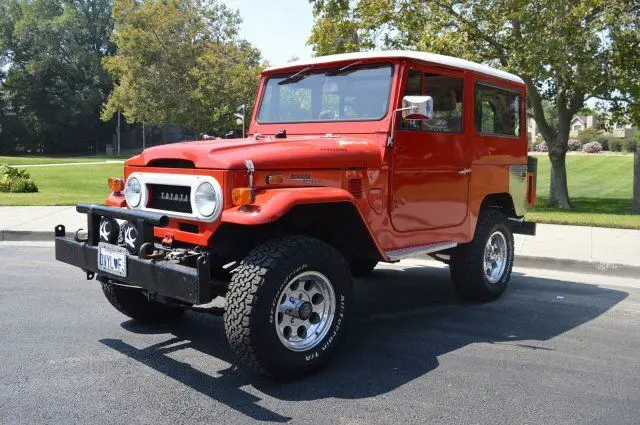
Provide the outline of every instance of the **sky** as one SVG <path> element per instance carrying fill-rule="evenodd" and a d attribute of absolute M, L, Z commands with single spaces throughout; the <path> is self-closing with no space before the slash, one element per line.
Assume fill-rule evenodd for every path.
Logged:
<path fill-rule="evenodd" d="M 304 60 L 312 56 L 312 48 L 305 44 L 310 35 L 313 24 L 312 7 L 308 0 L 223 0 L 229 7 L 239 10 L 242 20 L 240 35 L 262 51 L 263 57 L 273 65 L 286 63 L 294 56 Z"/>
<path fill-rule="evenodd" d="M 294 56 L 303 59 L 312 57 L 312 48 L 305 44 L 310 35 L 313 23 L 312 7 L 308 0 L 221 0 L 228 6 L 239 11 L 242 21 L 240 35 L 261 50 L 264 59 L 269 61 L 272 66 L 286 63 Z M 590 107 L 595 107 L 596 99 L 590 99 L 585 103 Z"/>

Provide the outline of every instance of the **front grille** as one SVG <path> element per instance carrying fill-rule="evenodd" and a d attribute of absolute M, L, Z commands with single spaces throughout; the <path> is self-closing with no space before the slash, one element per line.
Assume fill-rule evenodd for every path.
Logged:
<path fill-rule="evenodd" d="M 186 186 L 179 186 L 155 184 L 148 184 L 149 196 L 149 201 L 147 207 L 154 209 L 185 213 L 192 213 L 190 194 L 191 188 Z"/>

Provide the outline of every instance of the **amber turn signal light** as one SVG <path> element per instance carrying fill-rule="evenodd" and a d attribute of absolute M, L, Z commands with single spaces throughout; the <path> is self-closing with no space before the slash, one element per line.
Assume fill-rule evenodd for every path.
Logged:
<path fill-rule="evenodd" d="M 250 205 L 255 201 L 255 189 L 246 187 L 248 188 L 234 188 L 232 191 L 232 203 L 237 206 Z"/>
<path fill-rule="evenodd" d="M 108 187 L 110 191 L 114 193 L 118 193 L 124 190 L 124 182 L 123 180 L 119 178 L 115 178 L 111 177 L 112 178 L 108 178 Z"/>

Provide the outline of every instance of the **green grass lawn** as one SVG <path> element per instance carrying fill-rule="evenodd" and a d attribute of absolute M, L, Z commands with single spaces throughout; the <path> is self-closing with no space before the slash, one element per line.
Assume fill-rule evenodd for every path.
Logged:
<path fill-rule="evenodd" d="M 51 164 L 81 163 L 88 162 L 98 162 L 128 159 L 128 156 L 123 156 L 119 157 L 115 156 L 91 157 L 72 157 L 74 158 L 61 157 L 25 156 L 0 156 L 0 164 L 15 165 Z"/>
<path fill-rule="evenodd" d="M 570 198 L 574 206 L 574 210 L 561 210 L 547 207 L 549 188 L 550 165 L 548 156 L 539 154 L 538 159 L 538 206 L 528 209 L 527 220 L 542 223 L 585 225 L 605 227 L 628 228 L 640 229 L 640 215 L 632 213 L 632 197 L 633 155 L 567 155 L 567 172 Z"/>
<path fill-rule="evenodd" d="M 547 155 L 538 155 L 538 206 L 529 209 L 527 220 L 542 223 L 567 224 L 640 229 L 640 215 L 631 214 L 632 192 L 633 155 L 571 155 L 567 157 L 570 196 L 575 208 L 569 211 L 547 208 L 547 203 L 549 188 L 549 161 Z M 73 205 L 79 202 L 103 203 L 107 194 L 106 181 L 108 177 L 122 176 L 123 165 L 117 164 L 107 164 L 37 167 L 27 167 L 32 177 L 39 184 L 40 192 L 31 194 L 20 194 L 0 193 L 0 206 L 21 205 Z M 54 163 L 62 159 L 55 158 L 11 157 L 12 160 L 32 160 L 40 164 L 44 160 Z M 67 162 L 101 161 L 106 158 L 72 158 L 63 160 Z M 0 157 L 1 162 L 6 157 Z"/>
<path fill-rule="evenodd" d="M 122 177 L 123 171 L 123 165 L 119 163 L 111 164 L 61 166 L 39 167 L 27 168 L 33 180 L 37 181 L 39 188 L 39 193 L 0 193 L 0 206 L 37 205 L 74 205 L 80 202 L 103 203 L 108 193 L 107 184 L 107 177 Z"/>

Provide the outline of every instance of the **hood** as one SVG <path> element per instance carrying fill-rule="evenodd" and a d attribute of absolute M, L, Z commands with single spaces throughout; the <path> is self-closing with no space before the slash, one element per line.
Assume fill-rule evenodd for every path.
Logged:
<path fill-rule="evenodd" d="M 192 161 L 196 168 L 215 169 L 245 169 L 245 160 L 251 160 L 257 169 L 322 169 L 357 168 L 380 168 L 382 163 L 382 147 L 374 141 L 355 137 L 323 136 L 290 136 L 281 140 L 272 137 L 264 138 L 231 139 L 185 142 L 154 147 L 146 150 L 141 154 L 126 161 L 126 166 L 154 166 L 155 161 L 173 159 Z"/>

